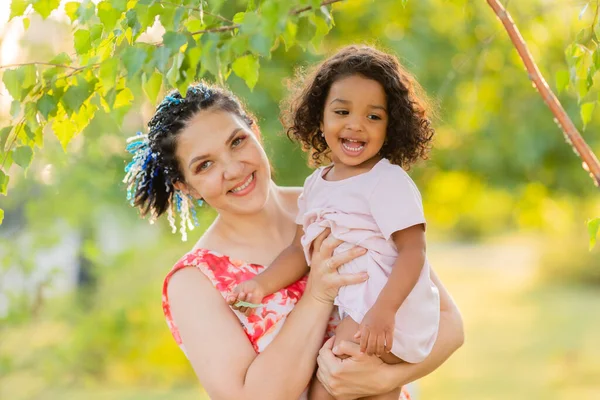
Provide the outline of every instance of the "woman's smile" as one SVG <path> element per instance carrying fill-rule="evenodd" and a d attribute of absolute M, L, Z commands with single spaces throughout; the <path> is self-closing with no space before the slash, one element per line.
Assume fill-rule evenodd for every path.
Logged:
<path fill-rule="evenodd" d="M 235 196 L 244 196 L 248 194 L 253 191 L 256 186 L 256 171 L 248 176 L 245 180 L 239 183 L 233 188 L 228 191 L 227 194 Z"/>

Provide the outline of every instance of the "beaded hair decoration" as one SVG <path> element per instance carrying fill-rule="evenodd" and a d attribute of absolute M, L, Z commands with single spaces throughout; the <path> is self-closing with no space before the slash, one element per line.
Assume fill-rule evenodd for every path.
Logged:
<path fill-rule="evenodd" d="M 138 133 L 127 139 L 126 150 L 132 155 L 132 159 L 125 168 L 126 174 L 123 181 L 127 186 L 127 199 L 131 206 L 135 206 L 136 197 L 145 190 L 148 196 L 151 195 L 154 180 L 161 171 L 165 177 L 165 188 L 169 197 L 167 211 L 167 217 L 173 234 L 177 232 L 176 213 L 180 216 L 179 230 L 183 241 L 187 241 L 187 231 L 199 225 L 195 205 L 202 206 L 203 200 L 195 201 L 193 197 L 185 194 L 174 188 L 171 172 L 162 161 L 160 152 L 153 150 L 152 140 L 165 129 L 160 124 L 151 130 L 149 134 Z M 168 95 L 157 107 L 156 112 L 167 111 L 171 106 L 183 103 L 186 99 Z M 210 94 L 207 89 L 199 85 L 190 87 L 189 91 L 195 94 L 202 94 L 205 99 Z M 152 225 L 156 220 L 157 216 L 152 209 L 149 220 Z"/>

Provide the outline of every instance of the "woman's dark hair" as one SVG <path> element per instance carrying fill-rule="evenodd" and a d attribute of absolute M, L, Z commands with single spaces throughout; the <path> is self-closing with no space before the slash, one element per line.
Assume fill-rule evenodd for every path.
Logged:
<path fill-rule="evenodd" d="M 171 91 L 159 105 L 154 115 L 148 123 L 147 143 L 149 148 L 146 155 L 142 161 L 137 184 L 134 190 L 133 205 L 141 210 L 142 215 L 151 214 L 154 219 L 164 213 L 170 205 L 175 190 L 174 182 L 184 182 L 182 170 L 176 157 L 177 141 L 178 136 L 192 118 L 199 112 L 205 110 L 221 110 L 237 115 L 259 136 L 260 134 L 254 122 L 254 117 L 244 107 L 236 96 L 229 91 L 220 87 L 208 85 L 202 82 L 189 86 L 185 98 L 176 90 Z"/>
<path fill-rule="evenodd" d="M 300 142 L 304 150 L 310 152 L 312 164 L 318 166 L 330 161 L 328 146 L 319 128 L 322 121 L 326 98 L 333 83 L 345 77 L 357 74 L 380 83 L 386 93 L 388 118 L 386 138 L 379 154 L 394 164 L 399 165 L 407 169 L 420 158 L 426 159 L 434 132 L 428 116 L 432 112 L 428 100 L 420 86 L 409 72 L 404 69 L 395 57 L 368 46 L 360 46 L 352 45 L 341 49 L 335 54 L 318 65 L 306 76 L 300 74 L 295 81 L 295 90 L 283 106 L 282 122 L 290 139 Z"/>

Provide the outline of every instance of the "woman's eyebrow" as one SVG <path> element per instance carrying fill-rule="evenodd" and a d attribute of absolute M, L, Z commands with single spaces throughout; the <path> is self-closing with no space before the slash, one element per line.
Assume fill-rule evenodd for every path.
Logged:
<path fill-rule="evenodd" d="M 228 145 L 232 142 L 235 136 L 238 132 L 242 130 L 242 128 L 240 127 L 236 127 L 232 132 L 224 144 Z M 201 160 L 208 158 L 210 156 L 207 154 L 203 154 L 205 155 L 201 155 L 194 157 L 189 163 L 187 168 L 191 168 L 192 164 L 193 164 L 198 161 Z"/>

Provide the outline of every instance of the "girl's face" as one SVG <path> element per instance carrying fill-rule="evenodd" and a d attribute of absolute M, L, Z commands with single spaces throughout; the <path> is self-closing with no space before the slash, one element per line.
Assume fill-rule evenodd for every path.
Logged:
<path fill-rule="evenodd" d="M 237 214 L 250 214 L 260 211 L 267 201 L 271 179 L 269 163 L 265 153 L 255 134 L 242 119 L 232 113 L 219 110 L 205 110 L 196 114 L 178 136 L 176 154 L 186 183 L 176 183 L 177 188 L 189 193 L 196 198 L 201 198 L 209 205 L 220 212 L 224 211 Z"/>
<path fill-rule="evenodd" d="M 383 145 L 385 140 L 388 120 L 386 94 L 381 84 L 374 80 L 368 79 L 360 75 L 350 75 L 336 81 L 332 84 L 325 102 L 323 117 L 321 128 L 328 146 L 331 151 L 330 157 L 334 163 L 341 163 L 348 166 L 365 166 L 371 162 L 379 160 L 378 154 Z"/>

